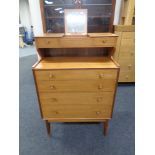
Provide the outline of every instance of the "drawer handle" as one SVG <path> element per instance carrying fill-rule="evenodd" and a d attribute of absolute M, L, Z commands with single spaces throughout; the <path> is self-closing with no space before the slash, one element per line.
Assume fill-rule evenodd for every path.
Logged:
<path fill-rule="evenodd" d="M 99 73 L 99 78 L 102 78 L 100 79 L 104 78 L 104 74 L 102 72 L 100 75 Z"/>
<path fill-rule="evenodd" d="M 98 85 L 98 89 L 103 89 L 103 85 L 99 84 L 101 85 Z"/>
<path fill-rule="evenodd" d="M 50 85 L 50 88 L 54 90 L 57 88 L 53 85 Z"/>
<path fill-rule="evenodd" d="M 126 79 L 128 79 L 129 78 L 127 74 Z"/>
<path fill-rule="evenodd" d="M 59 112 L 57 111 L 53 111 L 54 114 L 59 114 Z"/>
<path fill-rule="evenodd" d="M 49 78 L 52 79 L 56 77 L 52 74 L 49 74 Z"/>
<path fill-rule="evenodd" d="M 103 39 L 102 43 L 106 43 L 105 39 L 104 41 Z"/>
<path fill-rule="evenodd" d="M 131 69 L 132 65 L 130 65 L 132 64 L 128 65 L 128 68 Z"/>
<path fill-rule="evenodd" d="M 97 116 L 98 115 L 102 113 L 99 111 L 96 112 Z"/>
<path fill-rule="evenodd" d="M 131 56 L 135 55 L 133 54 L 135 53 L 131 52 Z"/>
<path fill-rule="evenodd" d="M 47 44 L 50 44 L 50 41 L 47 41 Z"/>
<path fill-rule="evenodd" d="M 57 99 L 55 98 L 51 98 L 52 102 L 57 102 Z"/>
<path fill-rule="evenodd" d="M 102 101 L 102 97 L 98 97 L 97 100 L 97 102 L 101 102 Z"/>

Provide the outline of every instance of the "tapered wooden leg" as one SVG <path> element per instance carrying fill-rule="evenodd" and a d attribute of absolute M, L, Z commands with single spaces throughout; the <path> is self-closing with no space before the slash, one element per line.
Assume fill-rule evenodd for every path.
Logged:
<path fill-rule="evenodd" d="M 45 121 L 47 132 L 48 136 L 51 136 L 51 127 L 49 122 L 47 121 Z"/>
<path fill-rule="evenodd" d="M 108 131 L 108 125 L 109 121 L 107 119 L 104 123 L 103 121 L 103 125 L 104 131 L 103 129 L 104 136 L 106 136 Z"/>

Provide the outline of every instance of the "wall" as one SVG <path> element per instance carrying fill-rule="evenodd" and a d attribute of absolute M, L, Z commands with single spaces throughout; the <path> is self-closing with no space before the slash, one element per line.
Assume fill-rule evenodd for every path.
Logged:
<path fill-rule="evenodd" d="M 116 0 L 115 13 L 114 21 L 114 25 L 118 25 L 119 23 L 120 14 L 121 8 L 122 0 Z"/>
<path fill-rule="evenodd" d="M 40 4 L 40 0 L 29 0 L 29 4 L 30 8 L 31 17 L 34 33 L 34 35 L 39 35 L 43 33 L 43 30 L 41 17 Z"/>
<path fill-rule="evenodd" d="M 30 28 L 31 24 L 32 26 L 31 18 L 31 14 L 30 13 L 28 0 L 19 0 L 19 11 L 21 24 L 25 27 Z"/>

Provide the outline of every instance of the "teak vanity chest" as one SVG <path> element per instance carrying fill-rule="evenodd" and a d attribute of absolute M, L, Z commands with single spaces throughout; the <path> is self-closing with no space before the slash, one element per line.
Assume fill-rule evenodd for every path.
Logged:
<path fill-rule="evenodd" d="M 117 40 L 117 35 L 110 33 L 91 33 L 86 36 L 73 36 L 71 37 L 63 36 L 63 34 L 45 34 L 41 36 L 36 36 L 35 40 L 37 51 L 41 58 L 33 67 L 33 72 L 38 98 L 41 116 L 43 120 L 45 120 L 46 125 L 48 134 L 50 135 L 50 122 L 103 122 L 104 131 L 104 135 L 106 135 L 109 121 L 112 117 L 114 105 L 115 96 L 119 72 L 119 66 L 113 59 L 113 53 L 114 53 Z M 83 49 L 88 47 L 86 54 L 82 56 L 64 56 L 68 51 L 79 49 Z M 101 49 L 108 48 L 108 54 L 105 56 L 99 55 L 89 56 L 89 48 L 90 50 L 94 48 L 97 50 L 99 47 Z M 50 53 L 55 52 L 56 54 L 60 53 L 59 49 L 64 55 L 62 56 L 58 55 L 59 56 L 50 56 Z"/>

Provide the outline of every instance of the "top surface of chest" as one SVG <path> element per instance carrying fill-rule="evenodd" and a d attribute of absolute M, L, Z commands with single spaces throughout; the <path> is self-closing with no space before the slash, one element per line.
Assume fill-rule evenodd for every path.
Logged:
<path fill-rule="evenodd" d="M 38 64 L 34 66 L 34 68 L 39 70 L 46 69 L 103 69 L 118 68 L 118 66 L 111 58 L 107 57 L 51 57 L 47 58 L 43 58 Z"/>

